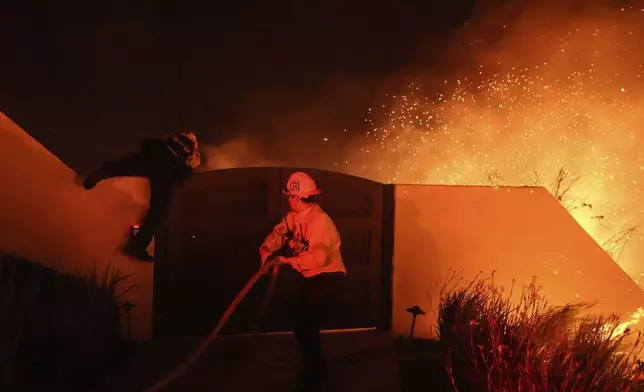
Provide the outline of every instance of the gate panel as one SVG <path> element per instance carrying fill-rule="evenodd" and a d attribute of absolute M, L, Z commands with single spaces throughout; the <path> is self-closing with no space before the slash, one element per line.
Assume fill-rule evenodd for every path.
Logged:
<path fill-rule="evenodd" d="M 279 216 L 279 169 L 249 168 L 200 173 L 187 182 L 186 188 L 178 192 L 169 211 L 162 251 L 166 254 L 155 263 L 155 332 L 157 336 L 174 337 L 200 336 L 208 333 L 216 324 L 236 295 L 260 266 L 259 245 Z M 239 323 L 239 315 L 247 314 L 240 306 L 225 330 L 235 329 L 235 323 Z"/>

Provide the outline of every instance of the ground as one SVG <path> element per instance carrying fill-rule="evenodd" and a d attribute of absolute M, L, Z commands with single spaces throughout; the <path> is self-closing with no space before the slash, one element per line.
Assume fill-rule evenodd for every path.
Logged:
<path fill-rule="evenodd" d="M 423 339 L 405 339 L 399 338 L 395 340 L 395 346 L 402 392 L 437 391 L 435 392 L 447 391 L 452 392 L 454 390 L 445 368 L 445 352 L 441 348 L 441 343 L 437 340 Z"/>
<path fill-rule="evenodd" d="M 217 338 L 201 358 L 180 378 L 172 383 L 165 391 L 216 391 L 220 392 L 233 391 L 286 391 L 293 390 L 297 372 L 297 351 L 292 335 L 262 335 L 257 338 L 254 351 L 251 336 L 226 336 Z M 393 340 L 389 332 L 361 331 L 323 334 L 323 340 L 330 362 L 332 379 L 326 390 L 331 391 L 401 392 L 401 386 Z M 120 367 L 119 371 L 95 392 L 125 391 L 140 391 L 162 377 L 175 366 L 190 355 L 198 343 L 197 338 L 144 344 Z"/>

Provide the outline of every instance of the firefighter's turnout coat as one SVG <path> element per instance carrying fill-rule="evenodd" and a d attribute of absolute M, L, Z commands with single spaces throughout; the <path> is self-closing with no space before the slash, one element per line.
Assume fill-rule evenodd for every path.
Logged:
<path fill-rule="evenodd" d="M 336 227 L 324 210 L 318 204 L 314 204 L 309 208 L 300 212 L 290 211 L 273 229 L 263 242 L 260 248 L 260 254 L 263 265 L 269 257 L 282 249 L 286 249 L 286 259 L 291 266 L 305 277 L 311 277 L 323 273 L 341 272 L 346 274 L 346 269 L 340 251 L 341 239 Z"/>

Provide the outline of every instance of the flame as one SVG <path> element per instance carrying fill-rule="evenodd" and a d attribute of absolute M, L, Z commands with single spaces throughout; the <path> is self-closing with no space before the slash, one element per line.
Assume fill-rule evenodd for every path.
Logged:
<path fill-rule="evenodd" d="M 640 307 L 636 311 L 631 314 L 630 319 L 619 324 L 613 329 L 613 325 L 609 324 L 604 325 L 604 331 L 606 335 L 610 334 L 610 338 L 613 339 L 625 333 L 629 327 L 629 326 L 638 324 L 644 315 L 644 308 Z"/>

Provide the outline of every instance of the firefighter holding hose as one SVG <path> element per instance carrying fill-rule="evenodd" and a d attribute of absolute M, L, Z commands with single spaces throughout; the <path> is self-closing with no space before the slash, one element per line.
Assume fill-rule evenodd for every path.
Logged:
<path fill-rule="evenodd" d="M 321 193 L 311 176 L 301 172 L 291 174 L 283 191 L 288 197 L 290 211 L 273 229 L 261 245 L 260 250 L 262 265 L 267 268 L 267 263 L 277 265 L 288 265 L 300 273 L 305 279 L 298 295 L 295 316 L 294 334 L 299 347 L 300 357 L 300 374 L 299 385 L 302 390 L 313 391 L 325 384 L 328 378 L 328 369 L 320 338 L 320 327 L 333 306 L 334 296 L 339 292 L 346 270 L 340 251 L 341 240 L 336 227 L 331 219 L 316 202 L 316 196 Z M 272 256 L 281 250 L 286 250 L 286 256 Z"/>
<path fill-rule="evenodd" d="M 123 250 L 125 254 L 143 261 L 153 261 L 153 257 L 147 253 L 147 248 L 162 222 L 170 203 L 174 187 L 186 180 L 201 163 L 201 159 L 197 138 L 194 132 L 178 132 L 166 138 L 145 139 L 139 152 L 125 157 L 117 161 L 104 163 L 95 171 L 85 178 L 82 186 L 87 190 L 93 189 L 101 180 L 117 177 L 147 177 L 150 182 L 150 193 L 149 208 L 137 235 L 131 238 Z"/>

